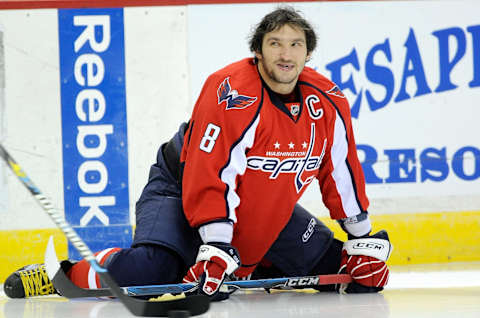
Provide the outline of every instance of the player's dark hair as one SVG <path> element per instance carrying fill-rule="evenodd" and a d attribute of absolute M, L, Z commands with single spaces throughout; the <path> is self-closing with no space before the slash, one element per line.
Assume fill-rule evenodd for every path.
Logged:
<path fill-rule="evenodd" d="M 307 49 L 307 53 L 311 53 L 315 49 L 317 42 L 316 34 L 309 22 L 300 15 L 300 13 L 291 7 L 287 6 L 282 6 L 265 16 L 259 24 L 257 24 L 249 40 L 250 50 L 255 53 L 255 52 L 262 53 L 262 45 L 265 34 L 273 31 L 287 24 L 300 29 L 304 31 L 305 33 Z"/>

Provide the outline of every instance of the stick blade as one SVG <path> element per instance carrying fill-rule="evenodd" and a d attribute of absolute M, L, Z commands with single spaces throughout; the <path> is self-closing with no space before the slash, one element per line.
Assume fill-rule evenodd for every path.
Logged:
<path fill-rule="evenodd" d="M 122 289 L 118 287 L 112 277 L 105 271 L 97 271 L 103 283 L 109 286 L 113 294 L 120 299 L 133 314 L 137 316 L 156 317 L 168 317 L 171 312 L 176 311 L 188 311 L 191 316 L 199 315 L 207 312 L 210 306 L 210 301 L 209 297 L 202 295 L 194 295 L 179 299 L 159 301 L 145 301 L 125 295 Z"/>

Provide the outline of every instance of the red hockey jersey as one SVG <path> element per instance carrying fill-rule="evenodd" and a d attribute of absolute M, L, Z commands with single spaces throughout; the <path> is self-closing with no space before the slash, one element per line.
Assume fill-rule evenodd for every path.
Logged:
<path fill-rule="evenodd" d="M 232 244 L 238 249 L 243 265 L 236 273 L 237 277 L 248 275 L 261 260 L 288 221 L 296 203 L 314 178 L 318 178 L 323 201 L 334 220 L 357 215 L 368 208 L 363 172 L 357 156 L 348 102 L 336 85 L 312 69 L 307 67 L 301 72 L 297 86 L 297 94 L 301 103 L 285 105 L 268 87 L 262 80 L 252 59 L 248 58 L 232 64 L 212 74 L 206 81 L 194 108 L 182 151 L 181 161 L 185 163 L 182 184 L 182 196 L 184 209 L 188 222 L 194 227 L 217 220 L 229 220 L 234 223 L 234 230 Z"/>

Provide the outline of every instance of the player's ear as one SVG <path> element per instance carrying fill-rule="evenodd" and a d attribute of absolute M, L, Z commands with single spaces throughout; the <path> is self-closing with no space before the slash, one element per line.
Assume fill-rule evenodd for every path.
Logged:
<path fill-rule="evenodd" d="M 309 62 L 310 61 L 312 52 L 309 52 L 306 57 L 306 62 Z"/>
<path fill-rule="evenodd" d="M 257 60 L 262 60 L 262 56 L 263 57 L 261 53 L 261 52 L 256 51 L 255 54 L 255 58 L 256 56 Z"/>

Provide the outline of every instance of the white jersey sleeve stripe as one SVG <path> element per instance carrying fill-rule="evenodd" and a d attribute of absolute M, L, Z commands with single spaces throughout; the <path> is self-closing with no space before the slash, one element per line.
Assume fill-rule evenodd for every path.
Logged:
<path fill-rule="evenodd" d="M 244 175 L 247 166 L 246 149 L 251 148 L 254 142 L 256 129 L 260 121 L 260 114 L 258 113 L 257 117 L 251 126 L 247 130 L 240 141 L 232 148 L 228 165 L 223 169 L 220 176 L 222 181 L 227 185 L 227 190 L 226 197 L 229 217 L 235 224 L 237 220 L 235 210 L 240 205 L 240 199 L 236 191 L 236 179 L 238 175 Z"/>
<path fill-rule="evenodd" d="M 331 150 L 331 158 L 334 169 L 332 175 L 336 185 L 337 191 L 340 197 L 343 209 L 347 217 L 358 215 L 361 211 L 356 198 L 354 186 L 352 182 L 352 177 L 349 169 L 347 165 L 348 144 L 346 136 L 346 129 L 340 115 L 337 110 L 335 123 L 333 144 Z"/>

